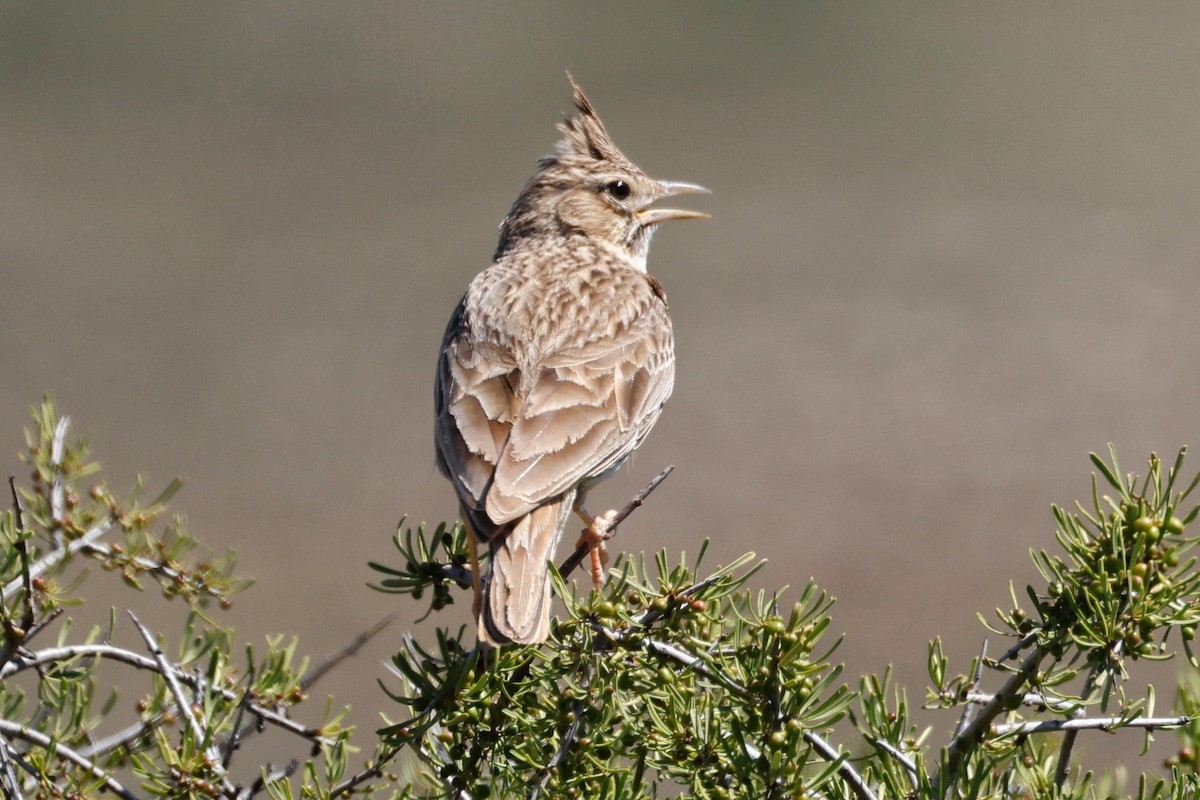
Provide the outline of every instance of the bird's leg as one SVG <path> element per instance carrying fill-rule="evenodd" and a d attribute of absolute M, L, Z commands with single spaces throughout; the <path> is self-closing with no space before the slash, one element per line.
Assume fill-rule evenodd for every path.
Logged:
<path fill-rule="evenodd" d="M 466 535 L 472 580 L 473 598 L 472 610 L 476 619 L 478 619 L 482 609 L 482 590 L 479 559 L 477 550 L 478 544 L 476 535 L 470 524 L 464 520 L 463 524 L 466 531 Z"/>
<path fill-rule="evenodd" d="M 611 536 L 610 529 L 613 521 L 617 514 L 617 510 L 610 510 L 593 517 L 583 508 L 582 504 L 577 504 L 574 508 L 575 513 L 584 521 L 587 526 L 582 533 L 576 545 L 576 549 L 585 544 L 589 550 L 593 582 L 595 590 L 599 591 L 604 581 L 604 570 L 607 560 L 605 543 Z"/>

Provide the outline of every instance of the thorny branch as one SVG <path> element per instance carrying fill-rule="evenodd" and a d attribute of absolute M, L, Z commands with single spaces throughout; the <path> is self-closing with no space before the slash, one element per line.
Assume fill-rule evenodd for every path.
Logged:
<path fill-rule="evenodd" d="M 32 574 L 30 568 L 26 539 L 18 534 L 16 538 L 16 547 L 21 560 L 21 577 L 26 599 L 26 608 L 21 625 L 22 628 L 28 630 L 36 615 L 36 608 Z M 15 530 L 19 531 L 22 527 L 20 504 L 13 476 L 9 476 L 9 483 L 12 499 Z"/>
<path fill-rule="evenodd" d="M 672 661 L 687 669 L 691 669 L 743 699 L 753 699 L 754 695 L 747 688 L 715 669 L 701 658 L 672 645 L 649 637 L 638 637 L 639 644 L 649 652 Z M 828 763 L 838 763 L 837 771 L 850 786 L 860 800 L 877 800 L 875 795 L 862 777 L 842 754 L 819 735 L 810 730 L 804 730 L 803 737 Z M 621 643 L 629 639 L 632 630 L 615 631 L 609 628 L 597 627 L 602 635 L 613 643 Z M 747 755 L 756 759 L 762 754 L 747 742 Z"/>
<path fill-rule="evenodd" d="M 959 736 L 971 722 L 974 716 L 976 709 L 976 705 L 967 702 L 964 708 L 954 732 L 954 736 Z M 977 687 L 980 685 L 989 642 L 985 639 L 981 647 L 981 651 L 976 663 L 971 685 Z"/>
<path fill-rule="evenodd" d="M 372 639 L 390 625 L 398 617 L 398 613 L 391 613 L 353 638 L 342 647 L 327 656 L 319 663 L 309 669 L 300 681 L 299 688 L 305 692 L 346 659 L 354 655 Z"/>
<path fill-rule="evenodd" d="M 574 719 L 563 736 L 562 741 L 554 756 L 544 769 L 542 776 L 529 795 L 529 800 L 538 800 L 548 783 L 554 771 L 560 767 L 565 761 L 567 756 L 579 737 L 584 717 L 585 695 L 582 695 L 573 702 Z M 586 681 L 590 683 L 593 671 L 590 664 Z"/>
<path fill-rule="evenodd" d="M 1112 717 L 1108 718 L 1085 718 L 1046 720 L 994 725 L 991 732 L 999 736 L 1014 734 L 1024 735 L 1042 733 L 1065 732 L 1075 732 L 1083 730 L 1093 730 L 1110 731 L 1123 728 L 1136 728 L 1148 730 L 1166 730 L 1182 728 L 1191 724 L 1195 718 L 1191 716 L 1184 715 L 1173 717 L 1137 717 L 1130 719 Z"/>
<path fill-rule="evenodd" d="M 0 681 L 19 671 L 81 657 L 101 657 L 127 664 L 136 668 L 158 673 L 161 669 L 155 660 L 112 645 L 102 644 L 83 644 L 50 648 L 26 654 L 19 654 L 0 670 Z M 333 740 L 323 736 L 317 730 L 290 719 L 277 712 L 252 702 L 248 707 L 250 712 L 267 723 L 306 739 L 317 745 L 333 745 Z M 213 691 L 218 692 L 227 700 L 236 702 L 240 696 L 231 690 L 212 686 L 204 679 L 168 664 L 169 671 L 174 679 L 195 690 L 206 692 Z"/>
<path fill-rule="evenodd" d="M 330 798 L 336 798 L 348 795 L 365 782 L 381 778 L 385 767 L 398 753 L 400 749 L 392 747 L 387 749 L 381 753 L 364 769 L 333 787 L 330 791 Z"/>
<path fill-rule="evenodd" d="M 61 527 L 66 519 L 66 502 L 65 498 L 66 490 L 63 478 L 63 463 L 65 455 L 66 435 L 70 425 L 70 417 L 65 415 L 58 420 L 55 428 L 51 450 L 51 464 L 53 468 L 53 476 L 50 489 L 50 498 L 51 518 L 56 526 L 53 532 L 56 536 L 61 536 Z"/>
<path fill-rule="evenodd" d="M 128 790 L 119 782 L 96 764 L 73 749 L 55 741 L 45 734 L 8 720 L 0 719 L 0 733 L 10 738 L 23 740 L 39 747 L 55 752 L 57 756 L 85 770 L 104 783 L 105 788 L 125 800 L 139 800 L 139 798 Z"/>
<path fill-rule="evenodd" d="M 93 526 L 81 536 L 50 552 L 30 565 L 27 571 L 28 578 L 31 582 L 47 571 L 67 562 L 78 552 L 86 550 L 102 555 L 111 555 L 111 551 L 97 545 L 96 541 L 109 533 L 117 524 L 116 519 L 110 518 Z M 23 588 L 23 578 L 14 579 L 5 586 L 2 593 L 3 600 L 8 601 L 15 593 Z"/>
<path fill-rule="evenodd" d="M 991 727 L 994 720 L 1005 711 L 1009 701 L 1022 692 L 1029 680 L 1036 672 L 1043 657 L 1043 652 L 1040 647 L 1036 647 L 1026 658 L 1017 672 L 1013 673 L 991 700 L 982 706 L 973 720 L 961 731 L 956 734 L 947 748 L 945 762 L 945 775 L 939 774 L 935 780 L 935 785 L 944 786 L 950 785 L 956 779 L 958 769 L 965 755 L 974 748 Z"/>
<path fill-rule="evenodd" d="M 1062 788 L 1068 777 L 1074 747 L 1078 733 L 1078 729 L 1072 728 L 1065 728 L 1065 734 L 1060 745 L 1059 758 L 1055 773 L 1055 785 Z M 1098 678 L 1101 673 L 1101 667 L 1097 664 L 1088 673 L 1080 697 L 1081 702 L 1088 701 L 1095 691 Z M 1082 707 L 1075 712 L 1075 717 L 1082 717 L 1084 713 Z M 1115 647 L 1119 651 L 1122 643 L 1118 642 Z"/>
<path fill-rule="evenodd" d="M 15 484 L 14 476 L 10 475 L 8 481 L 11 495 L 15 545 L 21 565 L 21 577 L 13 581 L 14 586 L 18 586 L 25 591 L 25 609 L 19 623 L 12 619 L 7 605 L 0 604 L 0 622 L 3 626 L 3 645 L 0 649 L 0 665 L 6 664 L 28 636 L 34 619 L 34 597 L 32 580 L 30 573 L 27 546 L 22 534 L 22 512 Z"/>
<path fill-rule="evenodd" d="M 0 654 L 0 681 L 31 668 L 44 675 L 52 664 L 107 659 L 161 675 L 174 702 L 164 714 L 174 717 L 173 705 L 210 758 L 221 784 L 211 790 L 226 798 L 248 798 L 297 770 L 298 760 L 279 770 L 268 766 L 250 788 L 233 787 L 227 773 L 230 756 L 238 744 L 244 715 L 280 727 L 319 747 L 342 743 L 254 702 L 253 675 L 235 690 L 219 687 L 199 671 L 190 674 L 167 659 L 149 631 L 130 613 L 152 657 L 103 643 L 30 650 L 29 640 L 59 614 L 34 605 L 38 577 L 79 553 L 121 561 L 173 581 L 188 576 L 165 559 L 135 558 L 98 540 L 126 524 L 120 512 L 114 510 L 85 531 L 69 528 L 68 495 L 71 472 L 63 470 L 69 421 L 65 416 L 54 425 L 48 477 L 44 505 L 36 512 L 52 545 L 48 553 L 26 548 L 21 507 L 14 479 L 9 480 L 15 527 L 3 599 L 18 598 L 18 608 L 3 608 L 4 639 Z M 1082 709 L 1095 692 L 1099 669 L 1091 670 L 1078 700 L 1058 699 L 1030 689 L 1041 685 L 1033 677 L 1052 650 L 1034 631 L 1023 636 L 996 661 L 986 659 L 986 642 L 970 682 L 951 699 L 966 706 L 943 759 L 942 773 L 932 775 L 934 792 L 950 791 L 971 754 L 986 738 L 1063 733 L 1054 779 L 1061 788 L 1069 770 L 1076 731 L 1133 728 L 1156 730 L 1188 727 L 1196 722 L 1192 715 L 1086 718 Z M 142 721 L 85 747 L 71 747 L 31 725 L 0 719 L 0 788 L 5 796 L 22 800 L 22 770 L 36 776 L 34 759 L 22 756 L 27 744 L 41 748 L 93 775 L 110 792 L 126 800 L 137 797 L 109 772 L 100 758 L 118 748 L 132 745 L 160 725 L 161 716 Z M 632 626 L 614 629 L 592 621 L 596 652 L 611 648 L 639 649 L 694 675 L 740 699 L 758 701 L 763 697 L 712 660 L 718 644 L 698 652 L 655 636 L 651 626 L 669 612 L 648 608 L 631 618 Z M 847 757 L 816 733 L 806 730 L 802 737 L 861 800 L 875 800 L 876 796 Z M 224 753 L 216 745 L 199 696 L 210 693 L 237 703 L 237 714 Z M 568 754 L 585 736 L 584 698 L 577 699 L 573 720 L 530 797 L 539 798 L 552 771 L 561 768 Z M 385 742 L 368 767 L 331 788 L 334 797 L 356 793 L 368 781 L 381 777 L 400 749 Z M 304 691 L 391 622 L 394 614 L 373 626 L 305 674 L 298 685 Z M 916 762 L 892 742 L 866 735 L 871 744 L 906 771 L 916 795 L 924 781 Z M 613 517 L 612 530 L 638 508 L 672 471 L 668 466 Z M 999 724 L 997 718 L 1021 705 L 1072 717 Z M 461 585 L 470 584 L 470 574 L 456 563 L 419 565 Z M 979 690 L 984 664 L 1009 673 L 1003 685 L 994 695 Z M 563 576 L 576 569 L 588 553 L 585 544 L 561 563 Z M 715 574 L 682 591 L 672 591 L 672 599 L 696 594 L 721 577 Z M 755 761 L 764 756 L 754 743 L 742 742 L 745 754 Z M 446 781 L 447 796 L 471 797 Z M 436 699 L 420 713 L 431 713 Z M 44 523 L 48 507 L 51 523 Z"/>
<path fill-rule="evenodd" d="M 668 477 L 674 469 L 674 465 L 668 465 L 644 487 L 623 507 L 619 510 L 610 523 L 608 529 L 610 538 L 614 535 L 618 526 L 646 501 L 648 496 Z M 577 568 L 589 552 L 589 545 L 581 544 L 575 551 L 562 562 L 559 568 L 560 574 L 565 577 Z"/>
<path fill-rule="evenodd" d="M 7 738 L 0 737 L 0 769 L 2 773 L 0 777 L 0 788 L 10 800 L 23 800 L 19 782 L 16 775 L 13 761 L 20 757 L 9 745 Z"/>
<path fill-rule="evenodd" d="M 1019 702 L 1023 706 L 1044 710 L 1049 710 L 1062 713 L 1072 713 L 1081 707 L 1079 703 L 1063 699 L 1050 697 L 1037 692 L 1028 692 L 1021 696 Z M 970 691 L 962 698 L 968 703 L 979 705 L 985 705 L 993 701 L 995 695 L 979 691 Z"/>
<path fill-rule="evenodd" d="M 868 741 L 873 745 L 883 750 L 890 756 L 901 764 L 905 769 L 910 778 L 912 786 L 915 793 L 919 788 L 919 773 L 917 765 L 907 756 L 901 751 L 885 739 L 874 737 L 868 737 Z"/>
<path fill-rule="evenodd" d="M 206 726 L 198 719 L 192 702 L 185 696 L 172 666 L 167 660 L 165 655 L 153 636 L 132 611 L 127 611 L 128 615 L 144 640 L 158 667 L 158 672 L 164 679 L 181 713 L 186 720 L 196 740 L 197 744 L 204 747 L 212 767 L 223 783 L 227 791 L 232 791 L 233 787 L 228 780 L 223 760 L 214 742 L 207 741 Z"/>
<path fill-rule="evenodd" d="M 22 651 L 9 663 L 0 668 L 0 680 L 4 680 L 24 670 L 82 658 L 103 658 L 161 675 L 168 684 L 178 707 L 199 740 L 203 742 L 205 733 L 182 687 L 201 693 L 214 692 L 233 702 L 239 697 L 233 690 L 213 686 L 201 676 L 184 671 L 167 661 L 148 630 L 130 613 L 140 633 L 153 653 L 152 658 L 109 644 L 86 644 L 48 648 L 38 651 Z M 99 778 L 121 798 L 136 798 L 95 763 L 96 759 L 143 736 L 155 724 L 153 720 L 132 725 L 80 751 L 57 745 L 54 752 Z M 243 693 L 238 707 L 258 719 L 307 740 L 315 746 L 333 745 L 334 741 L 311 728 L 253 702 Z M 380 631 L 391 621 L 389 617 L 357 636 L 305 676 L 309 687 Z M 0 733 L 41 746 L 52 740 L 10 721 L 0 720 Z M 382 764 L 390 760 L 389 756 L 376 768 L 348 781 L 340 794 L 344 794 L 363 781 L 382 774 Z M 292 774 L 299 764 L 293 760 L 287 768 L 277 771 L 280 778 Z M 224 779 L 224 794 L 232 798 L 236 792 L 235 788 Z M 221 757 L 212 762 L 227 770 L 229 761 Z M 244 793 L 249 797 L 262 791 L 261 786 Z M 1 738 L 0 747 L 8 748 Z M 0 756 L 9 755 L 6 748 Z M 260 776 L 256 784 L 263 784 Z"/>

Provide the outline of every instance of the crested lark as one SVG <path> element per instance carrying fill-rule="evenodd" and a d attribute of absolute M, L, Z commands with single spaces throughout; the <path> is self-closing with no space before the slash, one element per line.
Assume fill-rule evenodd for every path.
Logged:
<path fill-rule="evenodd" d="M 592 521 L 581 508 L 586 488 L 619 467 L 650 431 L 672 389 L 674 373 L 673 333 L 664 292 L 645 269 L 652 234 L 661 222 L 708 216 L 697 212 L 651 207 L 652 202 L 674 194 L 707 190 L 692 184 L 651 179 L 616 147 L 582 90 L 571 77 L 578 114 L 557 126 L 563 135 L 553 155 L 541 159 L 502 224 L 493 264 L 476 276 L 451 316 L 440 350 L 435 393 L 435 437 L 439 469 L 453 482 L 469 528 L 490 547 L 490 564 L 477 610 L 479 638 L 492 644 L 541 642 L 549 631 L 550 583 L 547 565 L 573 510 L 588 520 L 592 539 L 600 539 L 611 512 Z"/>

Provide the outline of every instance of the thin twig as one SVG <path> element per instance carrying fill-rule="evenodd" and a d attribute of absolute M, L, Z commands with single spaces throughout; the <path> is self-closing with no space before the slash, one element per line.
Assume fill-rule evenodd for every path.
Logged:
<path fill-rule="evenodd" d="M 679 592 L 674 594 L 674 598 L 687 598 L 695 595 L 724 578 L 726 573 L 719 572 L 709 576 Z M 631 622 L 636 626 L 647 627 L 669 613 L 670 608 L 661 610 L 653 608 L 648 608 L 632 617 Z"/>
<path fill-rule="evenodd" d="M 15 739 L 20 739 L 42 748 L 53 751 L 58 757 L 70 762 L 85 770 L 102 782 L 107 790 L 126 800 L 141 800 L 108 773 L 73 749 L 55 741 L 50 737 L 40 732 L 7 720 L 0 719 L 0 733 Z"/>
<path fill-rule="evenodd" d="M 157 715 L 151 719 L 135 723 L 102 739 L 94 741 L 86 748 L 80 751 L 81 755 L 90 758 L 97 758 L 123 747 L 127 747 L 141 737 L 145 735 L 157 725 L 163 721 L 163 715 Z"/>
<path fill-rule="evenodd" d="M 392 613 L 377 622 L 356 636 L 340 648 L 327 656 L 318 664 L 307 671 L 299 683 L 300 691 L 306 691 L 335 667 L 347 658 L 354 655 L 373 638 L 385 629 L 398 617 L 398 613 Z"/>
<path fill-rule="evenodd" d="M 331 789 L 329 794 L 329 798 L 337 798 L 354 791 L 358 786 L 366 781 L 383 777 L 384 767 L 395 758 L 400 751 L 400 747 L 392 747 L 380 752 L 374 763 Z M 448 787 L 446 797 L 452 797 L 458 800 L 473 800 L 472 796 L 464 790 L 455 791 L 452 787 Z M 431 757 L 422 747 L 416 750 L 417 754 L 427 759 Z"/>
<path fill-rule="evenodd" d="M 184 696 L 182 688 L 176 679 L 175 671 L 166 659 L 165 655 L 152 634 L 140 621 L 132 611 L 127 611 L 128 615 L 132 620 L 146 644 L 158 667 L 158 671 L 164 679 L 181 713 L 187 721 L 198 742 L 203 742 L 205 738 L 205 732 L 203 727 L 192 712 L 192 703 Z"/>
<path fill-rule="evenodd" d="M 537 782 L 529 796 L 529 800 L 538 800 L 553 774 L 565 761 L 568 754 L 578 738 L 584 717 L 585 696 L 581 696 L 575 700 L 572 708 L 574 719 L 566 732 L 560 745 L 554 756 L 544 769 L 541 779 Z M 589 664 L 587 682 L 590 682 L 592 671 Z"/>
<path fill-rule="evenodd" d="M 61 537 L 61 531 L 66 519 L 65 484 L 62 477 L 63 471 L 62 466 L 65 455 L 65 439 L 70 423 L 70 417 L 65 415 L 58 420 L 55 430 L 51 448 L 51 464 L 53 472 L 49 496 L 52 520 L 55 524 L 54 535 Z"/>
<path fill-rule="evenodd" d="M 20 579 L 20 585 L 25 591 L 25 607 L 20 624 L 11 618 L 6 604 L 0 604 L 0 621 L 4 628 L 3 635 L 4 643 L 0 651 L 0 665 L 6 664 L 17 651 L 24 641 L 34 618 L 34 596 L 26 542 L 22 534 L 22 513 L 16 488 L 14 476 L 10 475 L 8 479 L 12 502 L 14 543 L 21 561 L 21 577 L 13 581 L 14 586 Z"/>
<path fill-rule="evenodd" d="M 271 784 L 289 777 L 294 774 L 299 765 L 298 761 L 293 759 L 282 769 L 268 767 L 265 775 L 261 775 L 245 790 L 239 793 L 239 797 L 249 798 L 261 793 Z"/>
<path fill-rule="evenodd" d="M 189 724 L 198 746 L 204 747 L 210 763 L 210 767 L 222 781 L 227 791 L 232 792 L 233 786 L 229 783 L 223 763 L 223 758 L 195 713 L 192 702 L 186 697 L 171 665 L 152 634 L 140 621 L 132 611 L 126 611 L 145 642 L 155 661 L 181 713 Z M 192 685 L 197 690 L 202 682 L 197 678 Z"/>
<path fill-rule="evenodd" d="M 223 746 L 222 764 L 227 771 L 230 767 L 233 754 L 240 746 L 240 740 L 243 727 L 244 716 L 251 702 L 251 698 L 254 685 L 255 674 L 254 665 L 250 663 L 246 677 L 246 687 L 238 704 L 230 735 Z"/>
<path fill-rule="evenodd" d="M 0 736 L 0 769 L 2 769 L 2 782 L 0 782 L 0 788 L 3 788 L 5 795 L 10 800 L 24 800 L 13 764 L 16 754 L 10 746 L 6 738 Z"/>
<path fill-rule="evenodd" d="M 186 573 L 162 561 L 158 561 L 140 556 L 128 557 L 128 563 L 136 568 L 173 584 L 182 584 L 189 577 Z M 85 550 L 90 554 L 105 559 L 112 559 L 119 553 L 108 544 L 97 542 L 89 542 L 76 549 Z M 206 583 L 197 587 L 201 592 L 217 599 L 226 597 L 219 586 L 210 586 Z"/>
<path fill-rule="evenodd" d="M 829 762 L 838 764 L 837 770 L 839 775 L 848 783 L 855 794 L 861 800 L 877 800 L 875 795 L 862 777 L 850 764 L 846 755 L 839 752 L 821 737 L 811 730 L 805 730 L 803 734 L 804 739 L 824 758 Z"/>
<path fill-rule="evenodd" d="M 160 669 L 156 661 L 128 650 L 111 645 L 99 643 L 64 646 L 35 651 L 27 655 L 19 654 L 9 663 L 0 668 L 0 681 L 22 670 L 88 656 L 103 657 L 147 671 L 156 672 Z M 319 745 L 333 745 L 333 740 L 320 734 L 318 730 L 304 725 L 277 712 L 255 703 L 248 708 L 255 716 L 272 725 Z M 193 688 L 220 693 L 225 699 L 235 703 L 240 700 L 240 694 L 231 690 L 212 685 L 173 666 L 171 670 L 176 679 Z"/>
<path fill-rule="evenodd" d="M 998 658 L 996 663 L 1001 664 L 1014 658 L 1027 648 L 1036 642 L 1039 631 L 1034 630 L 1023 637 L 1019 640 L 1003 654 Z"/>
<path fill-rule="evenodd" d="M 366 781 L 382 777 L 384 768 L 399 752 L 399 747 L 393 747 L 388 750 L 381 752 L 374 762 L 356 774 L 344 780 L 330 790 L 330 798 L 336 798 L 354 791 L 360 785 Z"/>
<path fill-rule="evenodd" d="M 980 654 L 977 660 L 974 672 L 972 678 L 972 686 L 976 687 L 980 686 L 982 679 L 982 675 L 988 647 L 988 640 L 985 638 L 982 645 Z M 968 703 L 965 706 L 953 734 L 956 737 L 960 735 L 970 723 L 974 715 L 976 709 L 975 705 Z"/>
<path fill-rule="evenodd" d="M 1079 709 L 1079 703 L 1067 700 L 1049 697 L 1043 694 L 1035 692 L 1030 692 L 1022 695 L 1020 699 L 1020 704 L 1034 709 L 1047 710 L 1062 713 L 1073 713 Z M 965 702 L 977 705 L 985 705 L 993 701 L 995 695 L 979 691 L 969 691 L 963 698 Z"/>
<path fill-rule="evenodd" d="M 669 465 L 636 494 L 623 508 L 619 510 L 608 525 L 609 536 L 614 535 L 618 525 L 644 503 L 646 499 L 669 475 L 674 469 L 674 465 Z M 563 561 L 559 568 L 560 574 L 565 577 L 580 565 L 589 552 L 589 544 L 585 543 L 577 547 L 574 552 Z"/>
<path fill-rule="evenodd" d="M 398 615 L 392 613 L 352 639 L 345 645 L 327 656 L 317 665 L 306 672 L 299 682 L 299 687 L 302 692 L 306 692 L 317 682 L 348 657 L 355 654 L 363 646 L 388 626 Z M 239 702 L 239 709 L 233 728 L 233 732 L 223 748 L 224 752 L 223 761 L 227 768 L 233 752 L 240 744 L 240 737 L 257 729 L 242 725 L 244 709 L 254 713 L 254 704 L 249 701 L 250 689 L 253 679 L 252 672 L 246 690 Z"/>
<path fill-rule="evenodd" d="M 639 644 L 650 652 L 673 661 L 696 672 L 720 685 L 739 698 L 753 700 L 756 696 L 743 686 L 714 668 L 701 658 L 671 644 L 648 637 L 640 637 Z M 837 764 L 837 772 L 850 786 L 859 800 L 878 800 L 863 778 L 846 758 L 815 732 L 806 729 L 802 737 L 828 762 Z M 613 643 L 624 642 L 632 630 L 616 631 L 597 625 L 598 632 Z M 747 753 L 752 758 L 757 758 L 761 753 Z M 747 743 L 748 749 L 753 747 Z"/>
<path fill-rule="evenodd" d="M 1078 733 L 1077 729 L 1067 729 L 1060 746 L 1058 762 L 1055 771 L 1055 785 L 1060 788 L 1064 785 L 1069 773 L 1073 750 Z M 1081 704 L 1089 700 L 1096 687 L 1096 682 L 1103 668 L 1098 664 L 1089 671 L 1080 695 Z M 1074 712 L 1077 717 L 1082 717 L 1084 713 L 1082 706 Z M 1116 647 L 1120 648 L 1122 643 L 1118 641 Z"/>
<path fill-rule="evenodd" d="M 14 518 L 14 536 L 18 552 L 21 558 L 22 566 L 21 582 L 26 594 L 27 604 L 26 619 L 21 626 L 27 629 L 32 622 L 35 606 L 33 587 L 26 540 L 19 532 L 24 528 L 22 521 L 22 512 L 16 487 L 14 476 L 10 475 L 9 482 Z"/>
<path fill-rule="evenodd" d="M 65 613 L 65 608 L 60 606 L 52 611 L 41 619 L 35 622 L 25 631 L 25 635 L 22 641 L 22 649 L 27 649 L 30 641 L 38 634 L 47 628 L 52 622 Z"/>
<path fill-rule="evenodd" d="M 1042 648 L 1038 647 L 1025 660 L 1018 671 L 1012 674 L 990 702 L 981 707 L 978 714 L 966 728 L 954 737 L 946 749 L 944 761 L 946 776 L 939 774 L 934 781 L 940 790 L 956 779 L 958 769 L 967 753 L 974 749 L 989 729 L 994 719 L 1003 713 L 1011 699 L 1020 692 L 1037 670 L 1044 655 Z"/>
<path fill-rule="evenodd" d="M 30 581 L 40 576 L 45 572 L 66 562 L 78 551 L 95 546 L 95 541 L 110 532 L 117 525 L 117 519 L 110 517 L 94 525 L 80 537 L 52 550 L 29 567 L 28 573 Z M 23 588 L 23 578 L 14 578 L 5 585 L 2 594 L 3 600 L 7 601 L 17 591 Z"/>
<path fill-rule="evenodd" d="M 1190 725 L 1195 718 L 1185 715 L 1174 717 L 1138 717 L 1126 720 L 1118 717 L 1102 718 L 1081 718 L 1066 720 L 1046 720 L 996 725 L 992 729 L 992 733 L 999 736 L 1014 734 L 1026 735 L 1030 734 L 1060 732 L 1076 732 L 1084 730 L 1112 731 L 1124 728 L 1138 728 L 1150 730 L 1176 729 Z"/>
<path fill-rule="evenodd" d="M 914 791 L 919 790 L 919 774 L 917 766 L 909 757 L 889 742 L 883 739 L 872 737 L 868 737 L 868 741 L 873 745 L 883 750 L 902 765 L 906 770 L 910 777 Z"/>
<path fill-rule="evenodd" d="M 420 563 L 415 570 L 424 577 L 448 580 L 465 589 L 472 587 L 472 571 L 454 563 L 442 563 L 431 561 Z"/>

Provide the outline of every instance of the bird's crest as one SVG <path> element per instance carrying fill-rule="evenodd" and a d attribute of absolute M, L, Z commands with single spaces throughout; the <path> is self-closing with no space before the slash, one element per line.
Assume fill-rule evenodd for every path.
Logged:
<path fill-rule="evenodd" d="M 563 135 L 556 147 L 556 155 L 544 159 L 543 165 L 560 164 L 565 166 L 583 162 L 606 161 L 632 168 L 632 163 L 619 149 L 612 140 L 591 103 L 572 75 L 568 71 L 568 77 L 574 89 L 574 99 L 578 114 L 568 118 L 557 126 Z"/>

